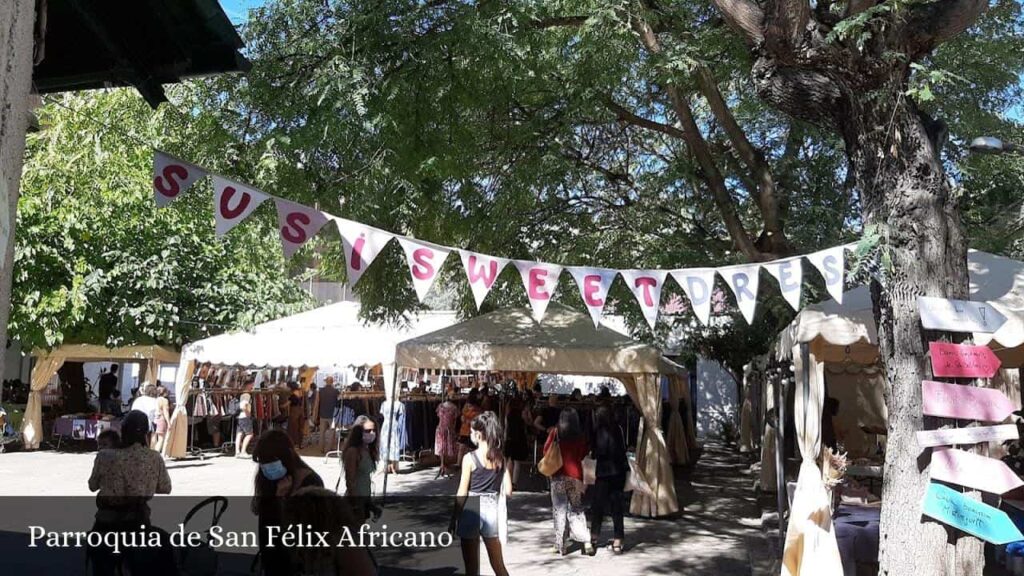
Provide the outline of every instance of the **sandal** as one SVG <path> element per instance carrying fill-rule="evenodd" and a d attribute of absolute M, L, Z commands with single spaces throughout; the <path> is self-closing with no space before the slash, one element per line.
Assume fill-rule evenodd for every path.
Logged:
<path fill-rule="evenodd" d="M 585 543 L 582 550 L 585 555 L 593 557 L 597 554 L 596 547 L 591 543 Z"/>
<path fill-rule="evenodd" d="M 617 555 L 621 555 L 623 552 L 623 548 L 622 544 L 615 545 L 614 543 L 610 545 L 611 551 L 612 549 L 613 554 Z"/>

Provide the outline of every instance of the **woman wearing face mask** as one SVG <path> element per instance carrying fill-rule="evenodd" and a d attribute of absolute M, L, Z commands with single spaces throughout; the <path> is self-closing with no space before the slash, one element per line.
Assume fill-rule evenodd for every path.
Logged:
<path fill-rule="evenodd" d="M 467 576 L 476 576 L 480 575 L 479 556 L 480 539 L 483 539 L 491 566 L 496 576 L 507 576 L 508 572 L 504 564 L 502 546 L 507 539 L 507 516 L 504 498 L 512 493 L 511 478 L 502 447 L 503 432 L 498 418 L 493 412 L 487 411 L 474 418 L 470 425 L 470 437 L 476 448 L 463 457 L 461 481 L 457 494 L 456 510 L 449 530 L 454 531 L 456 522 Z"/>
<path fill-rule="evenodd" d="M 370 501 L 372 489 L 372 476 L 377 467 L 379 442 L 376 431 L 376 423 L 365 414 L 356 419 L 344 442 L 342 454 L 346 486 L 346 495 L 350 500 L 352 508 L 358 519 L 365 521 L 372 513 L 379 517 L 379 510 L 374 507 Z"/>
<path fill-rule="evenodd" d="M 301 488 L 314 487 L 323 487 L 322 479 L 301 459 L 288 435 L 280 430 L 269 430 L 259 437 L 253 453 L 253 459 L 260 464 L 255 476 L 252 510 L 258 517 L 260 560 L 264 575 L 292 574 L 291 558 L 287 549 L 281 546 L 267 547 L 267 526 L 282 526 L 283 511 L 289 497 Z"/>

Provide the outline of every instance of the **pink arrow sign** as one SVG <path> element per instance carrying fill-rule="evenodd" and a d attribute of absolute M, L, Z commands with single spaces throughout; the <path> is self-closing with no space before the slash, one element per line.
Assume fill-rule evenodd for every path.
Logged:
<path fill-rule="evenodd" d="M 924 380 L 922 384 L 923 400 L 923 411 L 925 415 L 968 420 L 976 420 L 990 422 L 1002 422 L 1016 409 L 1012 402 L 999 390 Z"/>
<path fill-rule="evenodd" d="M 940 342 L 930 342 L 929 347 L 933 373 L 934 377 L 942 377 L 991 378 L 1002 365 L 991 349 L 986 346 L 963 345 Z"/>
<path fill-rule="evenodd" d="M 964 486 L 996 494 L 1002 494 L 1024 485 L 1018 476 L 1002 461 L 952 448 L 935 448 L 932 455 L 931 478 Z"/>

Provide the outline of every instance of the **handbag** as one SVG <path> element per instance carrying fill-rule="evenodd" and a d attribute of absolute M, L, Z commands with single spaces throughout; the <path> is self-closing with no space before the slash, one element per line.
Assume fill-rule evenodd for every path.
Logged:
<path fill-rule="evenodd" d="M 595 459 L 587 455 L 582 461 L 583 481 L 585 485 L 592 485 L 596 483 L 596 459 Z"/>
<path fill-rule="evenodd" d="M 545 476 L 550 477 L 557 473 L 563 467 L 563 462 L 558 440 L 556 439 L 545 453 L 537 466 L 539 472 Z"/>

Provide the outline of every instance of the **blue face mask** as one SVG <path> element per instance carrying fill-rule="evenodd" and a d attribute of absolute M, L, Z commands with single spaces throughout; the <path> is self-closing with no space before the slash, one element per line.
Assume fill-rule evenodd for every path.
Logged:
<path fill-rule="evenodd" d="M 287 469 L 280 460 L 260 464 L 260 469 L 265 478 L 271 481 L 277 481 L 283 478 L 287 475 Z"/>

